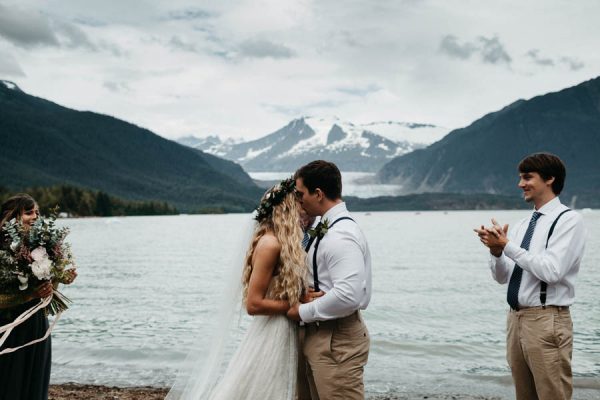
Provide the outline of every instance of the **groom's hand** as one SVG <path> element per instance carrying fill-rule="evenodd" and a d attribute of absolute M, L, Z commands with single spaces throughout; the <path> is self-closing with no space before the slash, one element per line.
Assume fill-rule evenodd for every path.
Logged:
<path fill-rule="evenodd" d="M 287 317 L 292 320 L 297 321 L 301 321 L 301 319 L 299 313 L 299 304 L 296 304 L 287 311 Z"/>
<path fill-rule="evenodd" d="M 322 296 L 326 293 L 322 291 L 315 291 L 313 287 L 309 287 L 307 292 L 303 293 L 303 294 L 300 300 L 301 303 L 307 303 L 311 302 L 317 298 Z"/>

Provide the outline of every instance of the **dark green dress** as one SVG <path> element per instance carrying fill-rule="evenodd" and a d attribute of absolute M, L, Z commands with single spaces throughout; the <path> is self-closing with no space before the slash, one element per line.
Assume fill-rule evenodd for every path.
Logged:
<path fill-rule="evenodd" d="M 51 366 L 51 340 L 49 336 L 46 340 L 8 354 L 0 355 L 0 400 L 47 400 Z M 26 321 L 14 329 L 0 349 L 17 347 L 32 340 L 42 337 L 48 328 L 48 321 L 43 308 Z M 40 299 L 6 309 L 0 309 L 0 326 L 14 321 L 20 314 L 38 303 Z"/>

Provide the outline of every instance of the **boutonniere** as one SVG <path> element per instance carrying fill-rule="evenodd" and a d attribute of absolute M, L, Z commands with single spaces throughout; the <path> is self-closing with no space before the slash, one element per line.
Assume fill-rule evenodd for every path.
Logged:
<path fill-rule="evenodd" d="M 328 219 L 324 219 L 324 220 L 318 223 L 317 226 L 308 230 L 308 233 L 310 237 L 319 237 L 321 240 L 323 237 L 327 232 L 329 227 L 329 223 Z"/>

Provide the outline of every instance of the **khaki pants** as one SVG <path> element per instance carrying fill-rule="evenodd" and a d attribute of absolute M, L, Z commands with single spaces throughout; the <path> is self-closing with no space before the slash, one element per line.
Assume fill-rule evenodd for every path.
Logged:
<path fill-rule="evenodd" d="M 571 365 L 573 341 L 573 330 L 571 317 L 568 307 L 548 306 L 544 309 L 540 307 L 528 308 L 517 311 L 510 311 L 507 320 L 507 359 L 511 369 L 516 391 L 516 400 L 570 400 L 572 396 L 572 374 Z"/>
<path fill-rule="evenodd" d="M 305 357 L 306 379 L 308 390 L 300 383 L 298 389 L 298 399 L 303 400 L 327 400 L 334 399 L 355 400 L 364 399 L 363 371 L 368 359 L 370 340 L 368 331 L 358 311 L 349 316 L 336 320 L 307 324 L 302 330 L 303 341 L 300 348 Z"/>

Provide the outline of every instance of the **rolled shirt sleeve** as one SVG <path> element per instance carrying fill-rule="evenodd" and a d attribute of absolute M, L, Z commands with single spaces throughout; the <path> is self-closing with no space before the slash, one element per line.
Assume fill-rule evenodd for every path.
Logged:
<path fill-rule="evenodd" d="M 502 253 L 512 260 L 524 270 L 530 273 L 540 280 L 549 284 L 553 284 L 559 282 L 569 271 L 572 266 L 579 264 L 579 259 L 583 253 L 585 242 L 585 230 L 581 215 L 577 213 L 574 212 L 565 214 L 562 223 L 558 224 L 549 241 L 547 248 L 539 254 L 535 254 L 520 247 L 514 240 L 509 240 Z"/>
<path fill-rule="evenodd" d="M 346 232 L 331 232 L 329 238 L 334 244 L 322 250 L 319 246 L 319 253 L 323 252 L 319 258 L 319 262 L 326 262 L 333 287 L 323 296 L 309 303 L 302 304 L 299 309 L 300 316 L 303 322 L 321 321 L 345 317 L 360 308 L 362 300 L 367 293 L 367 270 L 365 252 L 361 243 Z"/>

